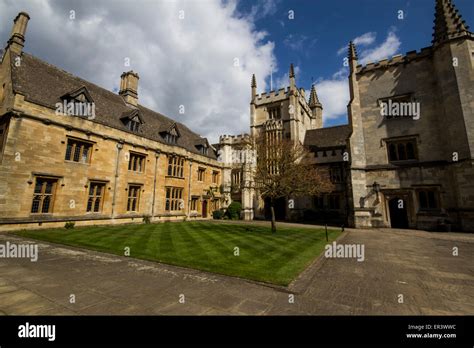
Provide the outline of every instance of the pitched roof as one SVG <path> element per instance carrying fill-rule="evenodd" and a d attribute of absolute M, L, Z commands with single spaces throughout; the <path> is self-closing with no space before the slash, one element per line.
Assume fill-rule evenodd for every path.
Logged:
<path fill-rule="evenodd" d="M 23 94 L 27 100 L 48 107 L 55 108 L 55 104 L 61 101 L 61 97 L 85 86 L 95 104 L 95 119 L 89 121 L 98 123 L 130 133 L 136 134 L 127 129 L 121 119 L 124 115 L 128 115 L 135 110 L 125 103 L 121 96 L 71 74 L 39 59 L 27 53 L 22 53 L 21 66 L 15 66 L 13 58 L 11 62 L 13 90 L 17 93 Z M 175 146 L 184 148 L 190 152 L 202 155 L 194 145 L 202 143 L 201 137 L 183 124 L 175 121 L 157 112 L 151 110 L 141 105 L 137 106 L 142 123 L 138 135 L 166 144 L 158 130 L 170 129 L 176 122 L 180 135 Z M 211 150 L 206 157 L 217 158 Z"/>
<path fill-rule="evenodd" d="M 351 129 L 349 125 L 343 125 L 339 126 L 330 127 L 315 129 L 306 131 L 304 145 L 313 147 L 322 148 L 327 148 L 345 146 L 347 140 L 350 136 L 351 132 Z"/>

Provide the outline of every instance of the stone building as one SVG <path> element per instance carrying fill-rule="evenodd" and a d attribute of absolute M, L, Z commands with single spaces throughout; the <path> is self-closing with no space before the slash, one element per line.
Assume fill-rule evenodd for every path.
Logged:
<path fill-rule="evenodd" d="M 219 209 L 221 202 L 221 185 L 223 166 L 217 160 L 216 150 L 205 139 L 194 133 L 184 125 L 139 104 L 138 93 L 139 75 L 131 71 L 121 74 L 120 91 L 116 94 L 57 68 L 23 51 L 26 29 L 29 18 L 27 13 L 21 13 L 15 18 L 11 36 L 1 58 L 0 79 L 0 230 L 12 229 L 63 226 L 68 220 L 80 225 L 106 223 L 142 222 L 145 216 L 152 221 L 180 220 L 187 218 L 209 218 L 212 211 Z"/>
<path fill-rule="evenodd" d="M 315 87 L 312 87 L 308 101 L 304 89 L 297 87 L 293 64 L 289 71 L 289 87 L 278 90 L 257 94 L 256 76 L 252 76 L 250 111 L 250 135 L 228 136 L 221 136 L 220 141 L 216 146 L 222 155 L 221 159 L 232 172 L 231 178 L 224 182 L 224 187 L 232 187 L 232 200 L 239 200 L 242 204 L 244 219 L 270 219 L 269 202 L 256 191 L 252 182 L 252 161 L 256 157 L 247 155 L 249 137 L 255 137 L 264 132 L 271 139 L 290 139 L 305 145 L 313 152 L 313 161 L 319 168 L 326 172 L 332 183 L 332 190 L 324 193 L 320 197 L 288 197 L 278 199 L 275 205 L 275 214 L 277 219 L 281 220 L 286 219 L 333 223 L 338 224 L 347 224 L 348 215 L 347 164 L 343 159 L 347 149 L 347 142 L 350 130 L 348 126 L 322 127 L 322 119 L 323 107 L 319 100 Z M 288 198 L 290 198 L 294 201 L 289 209 Z"/>
<path fill-rule="evenodd" d="M 290 210 L 286 197 L 275 206 L 277 218 L 363 227 L 394 227 L 436 230 L 445 229 L 474 231 L 474 37 L 450 0 L 434 0 L 436 4 L 432 46 L 364 65 L 359 64 L 355 45 L 350 42 L 348 56 L 350 101 L 348 105 L 348 125 L 323 127 L 323 108 L 314 85 L 307 98 L 304 89 L 297 87 L 294 67 L 290 67 L 288 88 L 258 94 L 255 75 L 251 82 L 249 134 L 221 136 L 218 144 L 212 145 L 182 124 L 138 104 L 138 75 L 132 71 L 122 73 L 119 94 L 113 93 L 81 79 L 23 52 L 28 15 L 21 12 L 15 20 L 10 39 L 1 57 L 0 74 L 0 229 L 61 226 L 67 221 L 83 224 L 139 222 L 146 216 L 152 221 L 161 221 L 209 218 L 211 213 L 235 200 L 242 202 L 244 219 L 268 218 L 268 205 L 255 189 L 252 179 L 252 163 L 255 159 L 248 146 L 249 139 L 264 131 L 272 139 L 291 139 L 305 145 L 313 154 L 314 165 L 326 172 L 333 185 L 331 190 L 316 197 L 298 197 Z"/>
<path fill-rule="evenodd" d="M 435 15 L 432 45 L 421 50 L 359 66 L 355 44 L 350 42 L 348 56 L 350 101 L 348 107 L 348 125 L 333 127 L 322 127 L 322 106 L 313 87 L 308 102 L 303 89 L 296 88 L 293 66 L 290 70 L 290 87 L 257 95 L 255 78 L 251 79 L 250 130 L 252 135 L 261 130 L 301 142 L 313 150 L 315 165 L 326 167 L 335 186 L 333 190 L 320 196 L 299 200 L 295 210 L 310 210 L 323 221 L 331 220 L 357 227 L 392 227 L 436 230 L 447 229 L 474 231 L 474 93 L 474 37 L 450 0 L 435 0 Z M 254 192 L 254 199 L 244 201 L 245 210 L 253 209 L 257 218 L 265 211 Z M 292 218 L 283 201 L 277 212 L 279 219 Z"/>
<path fill-rule="evenodd" d="M 355 46 L 350 43 L 348 56 L 350 69 L 349 84 L 351 100 L 348 106 L 349 124 L 352 130 L 349 142 L 351 165 L 350 170 L 351 198 L 354 209 L 352 224 L 358 227 L 367 226 L 384 226 L 426 229 L 445 229 L 452 225 L 455 230 L 474 231 L 474 168 L 474 37 L 450 0 L 436 0 L 433 39 L 430 47 L 363 66 L 359 65 Z"/>

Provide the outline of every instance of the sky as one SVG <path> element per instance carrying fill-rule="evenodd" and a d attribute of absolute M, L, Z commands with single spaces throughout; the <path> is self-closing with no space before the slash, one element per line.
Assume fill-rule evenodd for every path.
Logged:
<path fill-rule="evenodd" d="M 139 74 L 139 103 L 183 123 L 213 143 L 218 141 L 219 135 L 249 132 L 250 77 L 255 73 L 258 93 L 288 86 L 288 70 L 291 62 L 295 65 L 297 86 L 309 90 L 314 83 L 323 106 L 324 127 L 347 123 L 346 107 L 348 102 L 347 68 L 343 64 L 348 42 L 353 39 L 358 50 L 360 63 L 365 64 L 431 45 L 435 0 L 174 0 L 0 0 L 0 41 L 5 45 L 9 37 L 13 20 L 18 12 L 25 11 L 31 16 L 26 35 L 25 51 L 78 76 L 114 92 L 118 92 L 121 72 L 133 70 Z M 474 27 L 474 0 L 453 0 L 466 22 Z"/>

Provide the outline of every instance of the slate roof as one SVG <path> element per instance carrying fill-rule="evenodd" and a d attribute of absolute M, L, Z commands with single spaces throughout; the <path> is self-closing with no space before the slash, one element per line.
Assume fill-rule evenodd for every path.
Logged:
<path fill-rule="evenodd" d="M 306 131 L 304 145 L 312 147 L 321 148 L 330 148 L 337 147 L 346 146 L 347 139 L 350 138 L 351 130 L 349 125 L 342 125 L 340 126 L 329 127 L 323 128 L 310 130 Z"/>
<path fill-rule="evenodd" d="M 48 107 L 55 108 L 55 104 L 61 101 L 61 97 L 79 89 L 85 86 L 95 104 L 95 119 L 89 121 L 98 123 L 130 133 L 136 134 L 127 129 L 121 119 L 125 115 L 129 114 L 134 109 L 125 103 L 121 96 L 71 74 L 37 58 L 27 53 L 22 53 L 22 58 L 20 66 L 16 66 L 13 59 L 11 60 L 12 78 L 14 92 L 23 94 L 27 100 Z M 201 144 L 203 138 L 191 131 L 188 127 L 146 107 L 138 104 L 139 115 L 142 121 L 138 135 L 166 144 L 159 131 L 170 129 L 175 122 L 180 134 L 176 146 L 181 147 L 193 153 L 203 156 L 195 146 Z M 216 155 L 212 150 L 206 157 L 217 159 Z"/>

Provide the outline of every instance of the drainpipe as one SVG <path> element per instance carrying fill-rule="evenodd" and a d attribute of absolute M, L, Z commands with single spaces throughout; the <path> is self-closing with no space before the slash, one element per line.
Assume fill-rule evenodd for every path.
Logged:
<path fill-rule="evenodd" d="M 189 163 L 189 174 L 188 191 L 188 200 L 187 215 L 188 220 L 190 216 L 191 194 L 191 190 L 192 172 L 192 160 L 190 160 Z"/>
<path fill-rule="evenodd" d="M 157 173 L 157 166 L 160 154 L 160 151 L 157 150 L 155 153 L 155 161 L 154 176 L 153 195 L 152 204 L 152 208 L 151 215 L 152 219 L 154 218 L 155 204 L 156 191 Z"/>
<path fill-rule="evenodd" d="M 117 149 L 117 153 L 115 171 L 115 176 L 113 193 L 112 208 L 112 218 L 115 218 L 115 213 L 116 197 L 117 185 L 119 169 L 119 165 L 120 153 L 123 147 L 123 142 L 120 142 L 116 144 Z"/>

